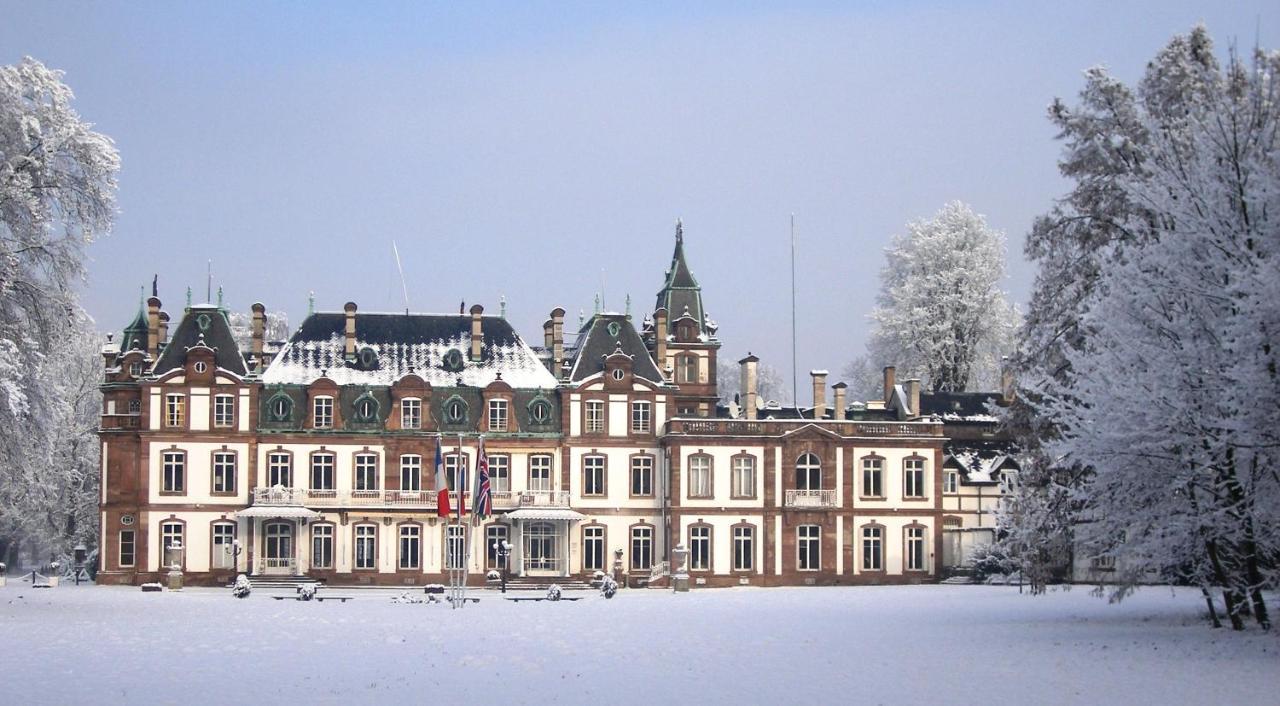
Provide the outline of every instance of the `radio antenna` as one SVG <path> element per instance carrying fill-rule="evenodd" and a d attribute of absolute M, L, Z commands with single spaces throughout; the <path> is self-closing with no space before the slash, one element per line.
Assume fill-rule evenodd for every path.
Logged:
<path fill-rule="evenodd" d="M 408 315 L 410 310 L 408 294 L 407 293 L 407 286 L 400 257 L 398 251 L 398 247 L 393 239 L 393 251 L 402 285 L 402 289 L 405 307 L 405 314 Z"/>

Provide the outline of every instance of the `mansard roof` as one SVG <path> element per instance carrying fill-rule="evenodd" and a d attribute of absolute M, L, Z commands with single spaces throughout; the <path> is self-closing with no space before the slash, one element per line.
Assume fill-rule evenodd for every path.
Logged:
<path fill-rule="evenodd" d="M 657 366 L 643 340 L 628 317 L 619 313 L 602 313 L 593 315 L 584 327 L 576 350 L 569 380 L 576 383 L 603 371 L 605 367 L 605 358 L 619 350 L 632 358 L 632 374 L 659 385 L 664 383 Z"/>
<path fill-rule="evenodd" d="M 345 354 L 345 313 L 311 313 L 280 351 L 263 374 L 264 384 L 307 384 L 324 375 L 338 384 L 389 385 L 412 372 L 434 387 L 454 387 L 460 379 L 465 386 L 485 387 L 499 378 L 516 389 L 554 389 L 558 383 L 536 355 L 505 319 L 494 316 L 482 316 L 483 343 L 481 361 L 470 361 L 472 318 L 468 315 L 381 313 L 358 312 L 355 316 L 355 360 L 347 361 Z M 451 351 L 457 351 L 459 356 L 446 360 Z"/>
<path fill-rule="evenodd" d="M 235 341 L 225 313 L 220 307 L 210 304 L 204 304 L 187 308 L 183 318 L 176 328 L 153 369 L 153 374 L 161 375 L 171 370 L 184 367 L 186 350 L 201 344 L 215 350 L 215 366 L 241 376 L 248 374 L 244 359 Z"/>
<path fill-rule="evenodd" d="M 682 224 L 677 222 L 676 241 L 671 264 L 667 271 L 664 285 L 657 295 L 655 309 L 665 308 L 668 313 L 669 321 L 673 322 L 687 314 L 697 322 L 700 333 L 710 336 L 715 332 L 708 330 L 708 321 L 703 307 L 700 288 L 687 263 L 683 245 L 683 231 Z"/>

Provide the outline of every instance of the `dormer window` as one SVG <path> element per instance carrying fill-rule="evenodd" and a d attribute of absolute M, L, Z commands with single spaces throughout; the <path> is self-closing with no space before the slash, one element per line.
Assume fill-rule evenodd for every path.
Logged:
<path fill-rule="evenodd" d="M 313 428 L 322 429 L 332 428 L 334 423 L 333 410 L 333 398 L 329 396 L 317 396 L 313 402 Z"/>
<path fill-rule="evenodd" d="M 292 413 L 292 402 L 288 397 L 283 394 L 279 394 L 270 401 L 269 406 L 269 413 L 272 421 L 281 422 L 289 421 Z"/>
<path fill-rule="evenodd" d="M 354 406 L 356 420 L 362 422 L 372 422 L 376 420 L 378 408 L 377 401 L 367 394 L 357 400 Z"/>
<path fill-rule="evenodd" d="M 544 400 L 537 400 L 530 406 L 530 419 L 535 424 L 545 424 L 551 422 L 552 409 L 550 404 Z"/>
<path fill-rule="evenodd" d="M 489 431 L 504 432 L 508 430 L 508 401 L 500 399 L 494 399 L 489 401 L 488 408 Z"/>
<path fill-rule="evenodd" d="M 131 377 L 136 379 L 141 377 L 143 372 L 143 366 L 141 362 L 136 361 L 129 364 L 128 372 Z"/>
<path fill-rule="evenodd" d="M 447 370 L 453 372 L 458 372 L 462 370 L 464 365 L 464 358 L 460 350 L 456 349 L 451 349 L 445 353 L 443 360 L 443 367 Z"/>
<path fill-rule="evenodd" d="M 446 422 L 452 424 L 461 424 L 466 422 L 467 416 L 467 405 L 462 399 L 455 397 L 447 401 L 444 406 L 445 418 Z"/>
<path fill-rule="evenodd" d="M 422 414 L 421 399 L 417 398 L 406 398 L 401 401 L 401 425 L 403 429 L 420 429 L 422 425 Z"/>

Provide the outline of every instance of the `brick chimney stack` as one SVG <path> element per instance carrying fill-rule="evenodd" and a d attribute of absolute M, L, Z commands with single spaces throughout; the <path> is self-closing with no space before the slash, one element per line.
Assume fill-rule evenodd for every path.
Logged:
<path fill-rule="evenodd" d="M 554 337 L 553 332 L 553 322 L 551 319 L 547 319 L 543 324 L 544 340 L 544 349 L 550 352 L 553 346 Z"/>
<path fill-rule="evenodd" d="M 148 316 L 147 354 L 154 360 L 158 355 L 159 341 L 159 317 L 161 302 L 158 297 L 152 296 L 147 300 Z"/>
<path fill-rule="evenodd" d="M 909 416 L 914 417 L 920 417 L 920 379 L 908 379 L 906 382 L 906 391 L 910 406 Z"/>
<path fill-rule="evenodd" d="M 740 361 L 741 402 L 747 420 L 753 420 L 757 418 L 758 383 L 758 357 L 750 354 Z"/>
<path fill-rule="evenodd" d="M 158 323 L 159 346 L 164 346 L 167 342 L 167 331 L 170 318 L 169 314 L 163 310 L 159 312 Z"/>
<path fill-rule="evenodd" d="M 827 370 L 813 370 L 811 372 L 813 391 L 813 419 L 824 419 L 826 409 L 825 388 L 826 388 L 825 381 L 828 374 Z"/>
<path fill-rule="evenodd" d="M 552 371 L 557 379 L 561 378 L 564 360 L 564 320 L 565 310 L 559 306 L 551 311 L 552 329 L 551 333 L 552 339 L 551 343 L 553 367 Z"/>
<path fill-rule="evenodd" d="M 661 374 L 666 378 L 667 360 L 667 321 L 668 311 L 663 307 L 659 307 L 654 313 L 655 358 Z"/>
<path fill-rule="evenodd" d="M 887 407 L 892 397 L 893 390 L 896 385 L 896 370 L 894 366 L 886 366 L 883 370 L 883 401 Z"/>
<path fill-rule="evenodd" d="M 265 331 L 265 307 L 261 302 L 252 304 L 251 339 L 251 353 L 255 366 L 259 368 L 263 367 L 263 358 Z"/>
<path fill-rule="evenodd" d="M 476 304 L 470 308 L 471 322 L 471 337 L 470 358 L 474 361 L 481 361 L 483 338 L 482 315 L 484 310 L 482 305 Z"/>
<path fill-rule="evenodd" d="M 348 302 L 344 305 L 345 321 L 345 336 L 344 355 L 346 360 L 353 361 L 356 355 L 356 319 L 357 305 L 353 302 Z"/>
<path fill-rule="evenodd" d="M 847 384 L 843 382 L 839 382 L 833 386 L 834 393 L 833 411 L 835 420 L 840 421 L 846 419 L 846 392 Z"/>

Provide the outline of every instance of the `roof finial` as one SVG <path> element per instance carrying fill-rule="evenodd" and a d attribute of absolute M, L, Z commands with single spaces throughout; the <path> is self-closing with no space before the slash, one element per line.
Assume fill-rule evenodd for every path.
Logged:
<path fill-rule="evenodd" d="M 192 303 L 192 289 L 188 285 L 186 293 L 186 308 L 190 310 Z"/>
<path fill-rule="evenodd" d="M 677 243 L 682 242 L 683 234 L 682 219 L 678 217 L 676 227 L 676 237 Z"/>
<path fill-rule="evenodd" d="M 145 286 L 143 285 L 139 287 L 139 307 L 142 308 L 144 304 L 145 300 Z"/>
<path fill-rule="evenodd" d="M 308 298 L 308 315 L 314 314 L 315 310 L 315 295 L 314 290 L 310 290 Z"/>
<path fill-rule="evenodd" d="M 584 310 L 580 308 L 578 320 L 578 325 L 580 329 L 583 326 L 585 318 Z"/>
<path fill-rule="evenodd" d="M 219 309 L 223 309 L 223 287 L 220 285 L 217 291 L 218 295 L 217 301 L 217 305 Z"/>
<path fill-rule="evenodd" d="M 505 295 L 500 295 L 500 318 L 505 319 L 506 313 L 506 303 Z"/>
<path fill-rule="evenodd" d="M 594 314 L 598 315 L 600 312 L 600 307 L 601 301 L 599 292 L 594 296 Z"/>
<path fill-rule="evenodd" d="M 158 274 L 154 274 L 152 284 L 152 296 L 158 297 Z"/>
<path fill-rule="evenodd" d="M 629 318 L 631 314 L 631 297 L 629 293 L 625 296 L 625 316 Z"/>

